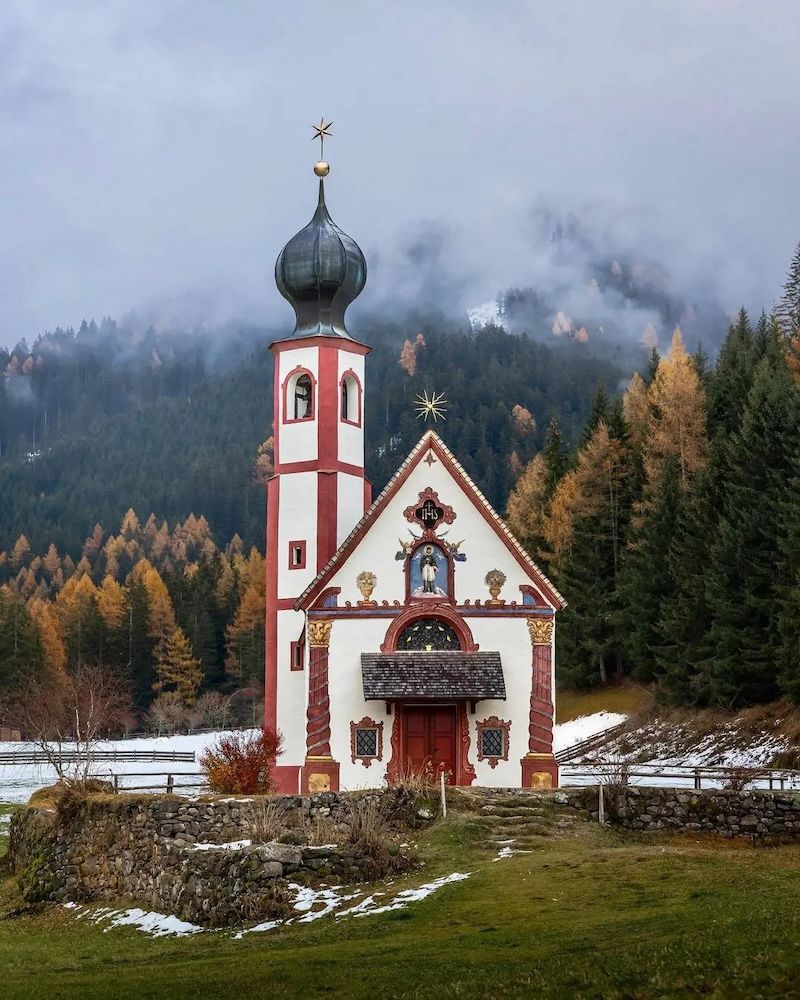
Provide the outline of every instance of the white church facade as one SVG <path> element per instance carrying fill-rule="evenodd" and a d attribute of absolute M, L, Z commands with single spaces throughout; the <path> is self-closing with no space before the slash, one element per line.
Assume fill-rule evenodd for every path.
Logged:
<path fill-rule="evenodd" d="M 274 343 L 274 472 L 267 487 L 267 532 L 265 725 L 283 733 L 284 749 L 275 770 L 281 791 L 296 792 L 378 786 L 413 772 L 445 773 L 450 784 L 550 788 L 558 784 L 558 767 L 553 754 L 555 615 L 566 603 L 513 536 L 437 434 L 428 429 L 374 503 L 364 467 L 364 402 L 368 347 L 351 338 L 344 324 L 345 309 L 364 287 L 367 267 L 359 247 L 330 220 L 323 190 L 327 164 L 318 163 L 319 201 L 313 220 L 286 245 L 275 266 L 277 287 L 295 308 L 297 324 L 291 336 Z"/>

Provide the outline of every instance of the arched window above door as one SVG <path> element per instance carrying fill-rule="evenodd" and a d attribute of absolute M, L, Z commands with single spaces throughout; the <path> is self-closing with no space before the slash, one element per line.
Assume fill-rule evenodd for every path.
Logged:
<path fill-rule="evenodd" d="M 448 623 L 436 618 L 420 618 L 407 625 L 398 636 L 396 644 L 397 651 L 434 651 L 451 650 L 458 651 L 462 649 L 460 637 L 454 628 Z"/>

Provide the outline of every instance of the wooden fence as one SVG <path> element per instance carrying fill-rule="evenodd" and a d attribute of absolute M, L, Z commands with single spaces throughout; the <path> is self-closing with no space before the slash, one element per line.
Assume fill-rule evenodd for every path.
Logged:
<path fill-rule="evenodd" d="M 602 783 L 657 785 L 668 786 L 675 781 L 674 787 L 691 787 L 697 790 L 704 788 L 739 788 L 756 787 L 785 790 L 800 790 L 800 770 L 755 767 L 667 764 L 642 764 L 617 760 L 607 760 L 596 759 L 561 766 L 561 783 L 565 785 L 588 785 Z"/>
<path fill-rule="evenodd" d="M 178 762 L 195 763 L 195 751 L 145 750 L 92 750 L 87 753 L 83 753 L 67 750 L 54 754 L 63 764 L 71 764 L 89 759 L 93 762 L 113 761 L 118 762 Z M 17 750 L 0 753 L 0 766 L 8 766 L 50 763 L 51 757 L 42 750 Z"/>
<path fill-rule="evenodd" d="M 589 737 L 562 750 L 555 754 L 556 760 L 561 764 L 565 764 L 576 759 L 586 753 L 596 750 L 605 745 L 626 728 L 627 723 L 623 722 L 603 730 Z"/>

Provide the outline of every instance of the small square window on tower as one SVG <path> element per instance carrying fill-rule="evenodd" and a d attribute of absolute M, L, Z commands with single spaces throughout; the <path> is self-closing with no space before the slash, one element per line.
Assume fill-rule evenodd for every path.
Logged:
<path fill-rule="evenodd" d="M 306 540 L 294 540 L 289 542 L 289 570 L 302 569 L 306 567 Z"/>

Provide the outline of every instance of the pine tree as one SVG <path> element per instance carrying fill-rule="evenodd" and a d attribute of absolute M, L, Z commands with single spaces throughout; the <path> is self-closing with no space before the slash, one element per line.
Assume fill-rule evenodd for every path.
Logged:
<path fill-rule="evenodd" d="M 126 672 L 132 682 L 135 704 L 139 710 L 144 710 L 150 701 L 155 680 L 154 663 L 154 642 L 152 638 L 149 617 L 149 602 L 147 589 L 141 580 L 131 579 L 125 593 L 126 601 L 122 640 L 126 662 Z"/>
<path fill-rule="evenodd" d="M 0 689 L 6 690 L 25 678 L 42 670 L 44 663 L 44 653 L 38 631 L 22 597 L 12 586 L 6 585 L 0 588 Z"/>
<path fill-rule="evenodd" d="M 199 660 L 193 656 L 190 642 L 181 628 L 176 626 L 162 650 L 157 654 L 156 682 L 152 688 L 157 692 L 175 690 L 179 695 L 184 705 L 189 708 L 195 703 L 203 678 Z"/>
<path fill-rule="evenodd" d="M 775 559 L 784 535 L 783 515 L 788 501 L 794 457 L 800 444 L 800 414 L 790 373 L 777 346 L 758 364 L 739 432 L 734 436 L 729 456 L 731 477 L 711 551 L 707 575 L 707 593 L 711 622 L 708 634 L 711 654 L 701 665 L 701 681 L 707 701 L 729 707 L 772 699 L 778 692 L 777 675 L 782 643 L 776 622 L 786 583 Z"/>
<path fill-rule="evenodd" d="M 73 669 L 80 664 L 95 664 L 102 661 L 103 622 L 98 607 L 97 590 L 89 576 L 76 574 L 71 576 L 57 595 L 55 606 L 61 625 L 61 629 L 68 652 L 68 668 Z"/>
<path fill-rule="evenodd" d="M 611 404 L 607 391 L 603 382 L 598 382 L 595 389 L 589 418 L 584 428 L 581 444 L 585 445 L 591 438 L 601 421 L 608 427 Z"/>
<path fill-rule="evenodd" d="M 616 673 L 621 669 L 615 630 L 616 590 L 622 545 L 623 495 L 627 470 L 625 444 L 610 436 L 602 420 L 579 454 L 576 470 L 566 475 L 556 491 L 545 531 L 553 556 L 551 567 L 559 586 L 570 594 L 570 603 L 560 625 L 562 675 L 578 685 L 606 684 L 612 660 Z"/>
<path fill-rule="evenodd" d="M 656 654 L 661 641 L 659 629 L 662 607 L 672 588 L 669 564 L 669 547 L 673 537 L 682 494 L 677 457 L 669 454 L 664 462 L 644 516 L 632 529 L 619 580 L 618 591 L 621 608 L 620 619 L 620 635 L 632 675 L 642 681 L 652 680 L 657 674 Z"/>
<path fill-rule="evenodd" d="M 800 242 L 798 242 L 788 270 L 781 297 L 776 308 L 776 314 L 786 337 L 792 337 L 800 326 Z"/>
<path fill-rule="evenodd" d="M 656 376 L 661 359 L 661 356 L 657 348 L 653 346 L 648 357 L 648 361 L 643 379 L 647 388 L 653 383 Z"/>
<path fill-rule="evenodd" d="M 567 449 L 564 443 L 559 422 L 556 415 L 552 413 L 549 423 L 542 453 L 547 471 L 547 482 L 548 500 L 552 497 L 558 483 L 567 470 L 569 463 L 569 457 Z"/>

